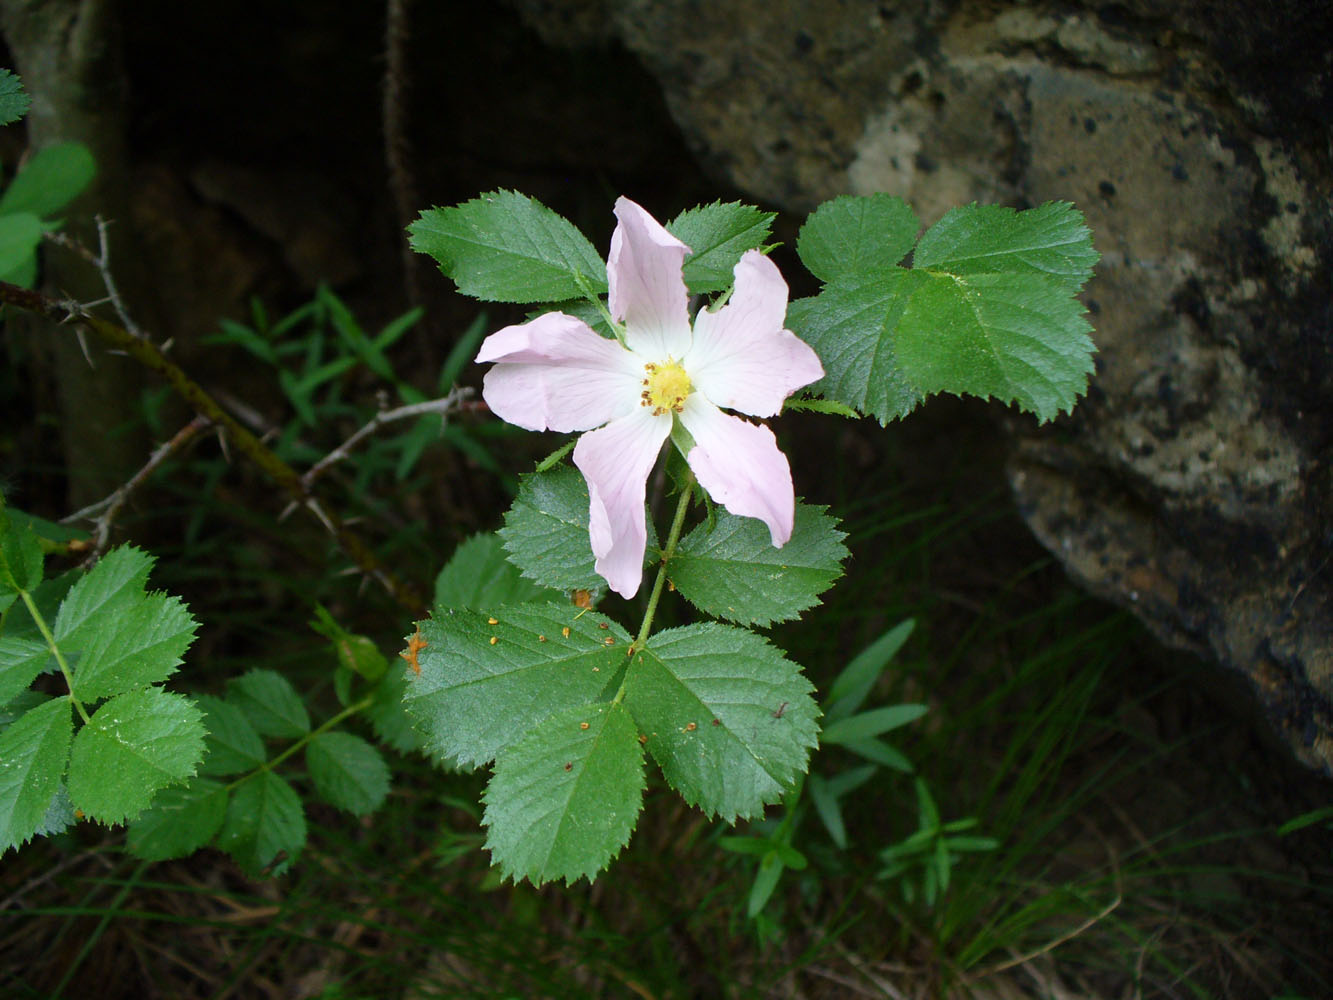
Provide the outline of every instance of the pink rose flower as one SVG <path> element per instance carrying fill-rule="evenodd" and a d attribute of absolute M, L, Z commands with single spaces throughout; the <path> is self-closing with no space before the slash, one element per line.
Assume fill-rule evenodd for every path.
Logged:
<path fill-rule="evenodd" d="M 496 331 L 483 342 L 476 361 L 496 362 L 484 378 L 483 397 L 503 420 L 528 429 L 583 433 L 572 454 L 589 487 L 591 544 L 597 572 L 622 596 L 631 597 L 640 586 L 646 539 L 644 504 L 647 478 L 677 420 L 692 442 L 684 456 L 703 488 L 732 514 L 758 518 L 768 526 L 774 547 L 785 545 L 793 530 L 794 494 L 789 465 L 768 428 L 728 414 L 721 407 L 758 417 L 776 416 L 789 394 L 824 375 L 816 352 L 783 327 L 789 290 L 776 266 L 758 250 L 747 251 L 734 267 L 734 292 L 718 311 L 700 310 L 691 327 L 682 265 L 689 250 L 636 203 L 621 197 L 614 208 L 618 220 L 607 265 L 610 313 L 623 327 L 623 341 L 601 337 L 581 320 L 558 312 Z"/>

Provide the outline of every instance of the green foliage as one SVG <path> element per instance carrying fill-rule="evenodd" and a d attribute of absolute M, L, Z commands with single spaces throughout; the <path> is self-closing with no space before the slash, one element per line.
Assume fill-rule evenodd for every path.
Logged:
<path fill-rule="evenodd" d="M 20 78 L 7 69 L 0 69 L 0 126 L 8 125 L 20 119 L 26 114 L 30 105 L 30 97 L 24 92 Z"/>
<path fill-rule="evenodd" d="M 742 624 L 767 625 L 792 619 L 819 603 L 818 597 L 842 574 L 842 562 L 848 555 L 835 519 L 826 514 L 826 507 L 797 503 L 792 537 L 781 549 L 773 548 L 767 527 L 758 520 L 720 512 L 713 523 L 701 524 L 681 541 L 671 564 L 671 581 L 685 598 L 705 613 Z"/>
<path fill-rule="evenodd" d="M 642 755 L 634 720 L 622 704 L 604 703 L 570 707 L 546 717 L 521 740 L 500 752 L 494 774 L 485 794 L 486 808 L 484 819 L 489 831 L 487 843 L 506 878 L 526 878 L 537 884 L 562 878 L 569 884 L 584 876 L 591 881 L 627 843 L 640 810 L 645 784 Z"/>
<path fill-rule="evenodd" d="M 911 207 L 900 198 L 882 193 L 866 196 L 840 196 L 822 204 L 810 215 L 799 233 L 797 249 L 802 261 L 813 274 L 825 283 L 860 274 L 877 272 L 897 266 L 915 245 L 919 222 Z"/>
<path fill-rule="evenodd" d="M 1076 297 L 1097 258 L 1081 215 L 1068 203 L 1050 203 L 1021 213 L 997 206 L 974 205 L 950 211 L 919 239 L 910 270 L 895 265 L 910 248 L 917 222 L 906 205 L 880 194 L 867 199 L 841 198 L 816 210 L 803 228 L 797 248 L 807 266 L 827 283 L 818 296 L 791 303 L 787 324 L 819 353 L 827 374 L 818 386 L 826 396 L 886 422 L 909 412 L 924 397 L 941 391 L 1011 401 L 1045 421 L 1072 407 L 1092 371 L 1090 330 Z"/>
<path fill-rule="evenodd" d="M 194 776 L 204 752 L 203 715 L 191 700 L 156 686 L 173 673 L 194 636 L 195 622 L 178 598 L 144 591 L 153 558 L 129 546 L 109 552 L 93 569 L 72 583 L 58 583 L 39 604 L 34 595 L 42 590 L 43 555 L 31 521 L 0 512 L 0 587 L 22 602 L 6 611 L 0 636 L 0 704 L 11 705 L 0 742 L 0 851 L 20 845 L 38 833 L 60 830 L 75 810 L 96 821 L 118 824 L 143 812 L 158 792 Z M 69 694 L 54 699 L 34 699 L 27 687 L 47 669 L 60 672 Z M 77 714 L 84 722 L 75 733 L 72 718 Z M 103 701 L 91 714 L 86 706 Z"/>
<path fill-rule="evenodd" d="M 245 777 L 233 790 L 216 837 L 217 846 L 232 856 L 245 872 L 255 877 L 281 874 L 296 860 L 305 844 L 307 833 L 304 812 L 299 796 L 286 780 L 266 768 Z"/>
<path fill-rule="evenodd" d="M 204 736 L 201 711 L 187 698 L 152 687 L 145 687 L 115 696 L 101 706 L 75 736 L 70 756 L 68 786 L 72 802 L 90 818 L 107 823 L 120 823 L 141 813 L 159 790 L 192 777 L 203 754 Z"/>
<path fill-rule="evenodd" d="M 586 287 L 600 293 L 606 290 L 605 264 L 595 249 L 571 223 L 533 199 L 512 191 L 496 190 L 453 208 L 434 208 L 424 211 L 409 228 L 411 247 L 434 258 L 445 275 L 455 281 L 461 293 L 485 301 L 524 303 L 551 302 L 581 297 Z"/>
<path fill-rule="evenodd" d="M 60 143 L 37 150 L 23 166 L 0 198 L 0 279 L 31 288 L 36 278 L 36 252 L 44 232 L 58 230 L 63 223 L 55 216 L 87 187 L 97 171 L 91 153 L 80 143 Z M 17 78 L 10 77 L 0 80 L 0 119 L 5 115 L 6 98 L 21 98 L 26 111 L 26 94 L 3 92 L 7 83 L 17 83 Z"/>
<path fill-rule="evenodd" d="M 404 700 L 425 740 L 425 749 L 431 754 L 475 767 L 487 763 L 550 715 L 595 702 L 624 665 L 630 636 L 606 617 L 568 605 L 536 604 L 496 607 L 485 613 L 438 607 L 433 619 L 419 623 L 421 634 L 428 644 L 419 654 L 420 675 L 409 676 Z"/>
<path fill-rule="evenodd" d="M 953 869 L 962 854 L 993 851 L 1000 845 L 995 838 L 964 834 L 978 825 L 975 818 L 944 822 L 925 781 L 917 777 L 915 784 L 918 806 L 918 829 L 903 840 L 881 851 L 880 856 L 883 866 L 878 874 L 879 879 L 895 879 L 904 898 L 909 904 L 919 901 L 927 909 L 933 908 L 949 887 Z"/>
<path fill-rule="evenodd" d="M 273 670 L 255 669 L 230 682 L 227 700 L 240 709 L 255 731 L 261 735 L 282 738 L 300 738 L 310 731 L 310 719 L 304 703 L 287 679 Z"/>
<path fill-rule="evenodd" d="M 522 576 L 518 568 L 506 558 L 502 540 L 496 533 L 485 533 L 473 536 L 460 544 L 449 561 L 437 576 L 435 584 L 435 601 L 437 605 L 478 610 L 510 604 L 560 600 L 564 596 L 559 591 L 541 586 Z"/>
<path fill-rule="evenodd" d="M 805 770 L 809 752 L 816 742 L 818 709 L 810 695 L 814 689 L 793 664 L 760 636 L 742 629 L 710 623 L 662 631 L 650 638 L 642 652 L 637 653 L 626 681 L 625 701 L 646 738 L 646 746 L 670 784 L 691 804 L 729 821 L 755 816 L 765 805 L 777 801 Z"/>
<path fill-rule="evenodd" d="M 589 538 L 589 497 L 585 480 L 576 468 L 561 465 L 550 470 L 521 476 L 518 495 L 506 516 L 504 526 L 498 533 L 511 560 L 525 577 L 555 589 L 581 589 L 597 594 L 605 591 L 605 582 L 594 570 L 595 561 Z M 651 518 L 647 518 L 648 540 L 645 565 L 657 543 Z"/>
<path fill-rule="evenodd" d="M 360 737 L 345 732 L 325 732 L 314 736 L 306 746 L 306 760 L 315 789 L 328 803 L 357 815 L 365 815 L 378 809 L 388 792 L 390 781 L 388 766 L 375 748 Z"/>
<path fill-rule="evenodd" d="M 683 277 L 688 288 L 694 294 L 722 291 L 732 286 L 734 266 L 745 251 L 763 246 L 768 237 L 775 214 L 736 202 L 724 203 L 719 202 L 686 210 L 666 225 L 667 230 L 691 248 L 683 267 Z"/>
<path fill-rule="evenodd" d="M 61 785 L 73 732 L 71 707 L 67 699 L 55 698 L 29 709 L 0 733 L 0 851 L 21 845 L 37 832 Z"/>
<path fill-rule="evenodd" d="M 202 778 L 188 784 L 166 788 L 156 796 L 152 805 L 128 829 L 127 845 L 131 853 L 142 859 L 151 861 L 166 860 L 187 855 L 209 843 L 220 828 L 226 813 L 229 797 L 227 787 L 219 782 Z"/>

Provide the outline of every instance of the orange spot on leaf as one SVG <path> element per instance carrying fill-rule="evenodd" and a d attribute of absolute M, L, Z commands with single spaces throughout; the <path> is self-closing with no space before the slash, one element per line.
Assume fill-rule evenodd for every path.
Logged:
<path fill-rule="evenodd" d="M 427 648 L 429 644 L 422 638 L 419 625 L 418 625 L 413 635 L 409 638 L 407 649 L 399 654 L 408 664 L 417 676 L 421 673 L 418 655 L 422 649 Z"/>

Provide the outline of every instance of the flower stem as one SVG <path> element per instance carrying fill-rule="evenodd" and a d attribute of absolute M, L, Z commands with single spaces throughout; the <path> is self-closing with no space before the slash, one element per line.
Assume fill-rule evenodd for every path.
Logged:
<path fill-rule="evenodd" d="M 70 692 L 69 697 L 75 708 L 85 723 L 90 722 L 90 716 L 84 707 L 74 694 L 74 682 L 68 665 L 45 620 L 28 591 L 20 589 L 19 593 L 32 618 L 46 642 L 50 651 L 55 658 Z"/>
<path fill-rule="evenodd" d="M 694 472 L 689 472 L 681 487 L 681 494 L 670 529 L 657 577 L 654 584 L 640 629 L 630 648 L 630 654 L 642 647 L 648 637 L 660 597 L 667 578 L 667 570 L 669 562 L 673 556 L 681 533 L 685 516 L 689 506 L 695 481 Z"/>

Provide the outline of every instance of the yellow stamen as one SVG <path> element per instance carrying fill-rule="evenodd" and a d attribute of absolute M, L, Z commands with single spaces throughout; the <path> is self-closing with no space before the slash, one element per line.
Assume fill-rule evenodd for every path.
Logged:
<path fill-rule="evenodd" d="M 694 389 L 687 373 L 677 362 L 669 360 L 662 363 L 647 363 L 644 367 L 648 377 L 642 381 L 645 390 L 641 393 L 642 405 L 652 408 L 653 415 L 658 416 L 671 412 L 680 412 L 686 399 Z"/>

